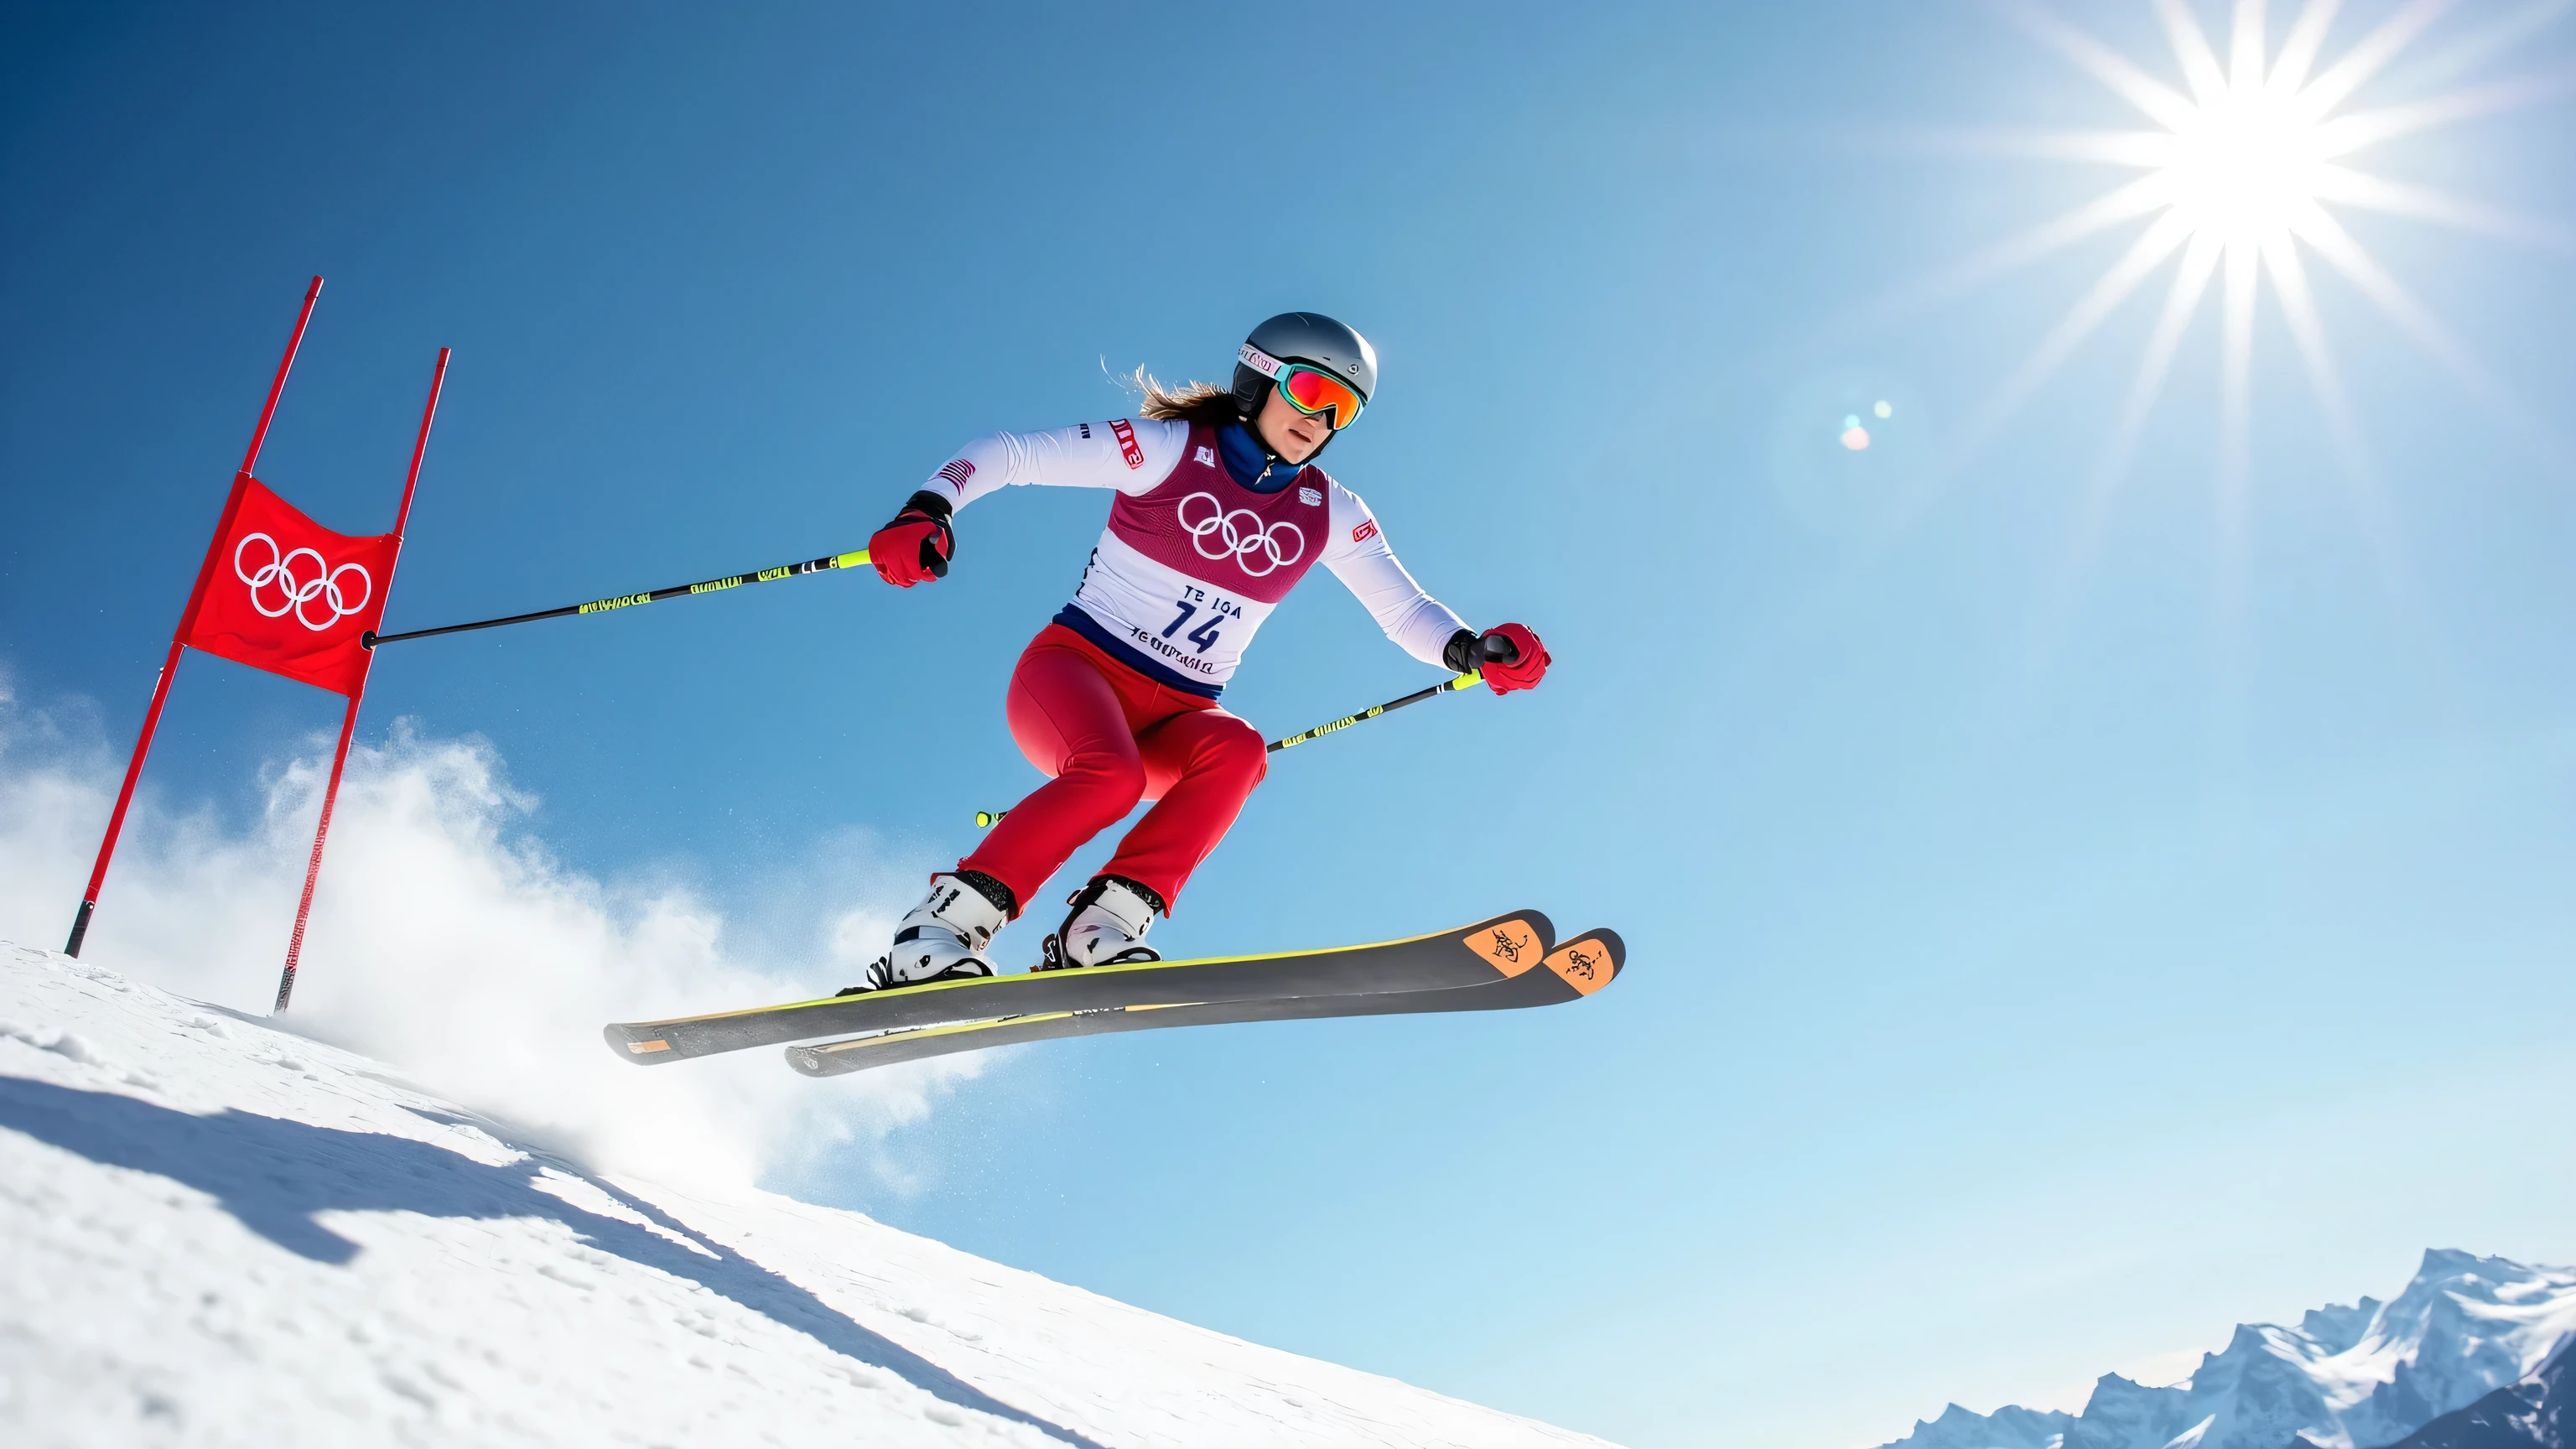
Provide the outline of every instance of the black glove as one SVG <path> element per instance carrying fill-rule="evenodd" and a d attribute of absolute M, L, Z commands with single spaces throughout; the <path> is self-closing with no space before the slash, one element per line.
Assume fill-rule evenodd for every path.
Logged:
<path fill-rule="evenodd" d="M 1508 664 L 1518 660 L 1518 645 L 1498 631 L 1489 631 L 1482 635 L 1468 629 L 1461 629 L 1444 645 L 1443 664 L 1455 674 L 1481 669 L 1490 662 Z"/>

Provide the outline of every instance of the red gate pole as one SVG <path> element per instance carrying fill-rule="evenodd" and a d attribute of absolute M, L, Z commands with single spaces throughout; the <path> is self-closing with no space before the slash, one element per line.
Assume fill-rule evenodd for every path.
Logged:
<path fill-rule="evenodd" d="M 183 640 L 212 577 L 215 561 L 211 548 L 190 595 L 161 671 L 89 881 L 68 938 L 65 953 L 76 958 L 80 952 L 181 655 Z M 242 494 L 241 480 L 251 476 L 324 279 L 313 277 L 215 535 L 218 540 L 227 535 Z"/>
<path fill-rule="evenodd" d="M 361 703 L 365 679 L 362 674 L 358 690 L 350 695 L 328 779 L 316 834 L 272 1014 L 282 1014 L 290 1004 L 325 843 Z M 451 350 L 440 349 L 393 531 L 398 541 L 404 534 Z M 389 569 L 384 596 L 389 600 L 394 574 Z"/>
<path fill-rule="evenodd" d="M 287 349 L 276 374 L 239 472 L 255 475 L 256 463 L 310 316 L 324 279 L 317 275 L 311 279 Z"/>
<path fill-rule="evenodd" d="M 289 1005 L 328 830 L 359 710 L 361 696 L 353 693 L 348 702 L 333 761 L 292 934 L 272 1014 L 283 1013 Z"/>
<path fill-rule="evenodd" d="M 408 470 L 405 488 L 399 505 L 394 534 L 399 540 L 404 534 L 431 428 L 443 388 L 443 380 L 452 350 L 442 347 L 439 352 L 434 369 L 432 385 Z M 388 591 L 393 581 L 389 578 L 387 584 Z"/>

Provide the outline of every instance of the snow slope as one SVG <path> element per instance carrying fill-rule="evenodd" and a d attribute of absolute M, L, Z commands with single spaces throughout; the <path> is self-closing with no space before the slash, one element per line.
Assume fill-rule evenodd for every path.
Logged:
<path fill-rule="evenodd" d="M 357 1056 L 48 952 L 0 944 L 0 1441 L 14 1446 L 464 1444 L 946 1444 L 1558 1446 L 1604 1442 L 1188 1326 L 837 1211 L 756 1192 L 694 1194 L 588 1171 Z"/>
<path fill-rule="evenodd" d="M 2534 1267 L 2452 1250 L 2430 1250 L 2406 1290 L 2385 1305 L 2370 1298 L 2307 1312 L 2298 1326 L 2239 1325 L 2225 1350 L 2205 1356 L 2189 1380 L 2153 1388 L 2105 1374 L 2080 1415 L 2008 1407 L 1989 1417 L 1954 1406 L 1885 1449 L 2289 1449 L 2302 1436 L 2313 1449 L 2367 1449 L 2394 1444 L 2434 1420 L 2532 1374 L 2576 1337 L 2576 1270 Z"/>

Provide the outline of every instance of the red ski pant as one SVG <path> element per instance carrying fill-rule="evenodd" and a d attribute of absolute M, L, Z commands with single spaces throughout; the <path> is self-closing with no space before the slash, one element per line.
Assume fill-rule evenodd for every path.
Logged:
<path fill-rule="evenodd" d="M 1268 771 L 1265 743 L 1253 727 L 1208 699 L 1159 684 L 1111 657 L 1096 644 L 1063 625 L 1049 624 L 1023 652 L 1010 682 L 1006 711 L 1013 736 L 1029 761 L 1054 778 L 1021 801 L 958 866 L 994 876 L 1010 888 L 1024 910 L 1073 852 L 1146 799 L 1157 802 L 1126 836 L 1102 872 L 1132 879 L 1159 893 L 1168 908 L 1199 864 L 1231 827 L 1247 797 Z"/>

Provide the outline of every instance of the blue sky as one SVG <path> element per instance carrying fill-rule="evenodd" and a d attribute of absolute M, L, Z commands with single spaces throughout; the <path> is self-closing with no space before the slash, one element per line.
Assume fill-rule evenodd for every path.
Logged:
<path fill-rule="evenodd" d="M 1103 369 L 1219 377 L 1251 322 L 1295 306 L 1348 319 L 1381 349 L 1381 395 L 1330 456 L 1425 584 L 1474 622 L 1529 621 L 1558 660 L 1536 694 L 1445 699 L 1282 758 L 1157 943 L 1196 953 L 1404 933 L 1523 904 L 1627 934 L 1630 976 L 1581 1007 L 1512 1016 L 1152 1033 L 1020 1054 L 892 1142 L 912 1185 L 829 1161 L 776 1183 L 1156 1310 L 1640 1445 L 1876 1443 L 1955 1397 L 1983 1410 L 2325 1300 L 2392 1291 L 2428 1243 L 2567 1262 L 2576 818 L 2570 229 L 2576 222 L 2568 101 L 2552 96 L 2373 147 L 2373 172 L 2515 212 L 2518 237 L 2351 208 L 2334 214 L 2475 363 L 2452 366 L 2313 256 L 2309 272 L 2359 449 L 2340 451 L 2273 292 L 2254 310 L 2241 504 L 2229 507 L 2219 308 L 2201 306 L 2115 492 L 2097 486 L 2174 260 L 2003 413 L 2016 371 L 2143 229 L 2135 221 L 1946 292 L 1944 269 L 2106 191 L 2128 172 L 2003 152 L 1976 128 L 2128 129 L 2138 115 L 2001 9 L 1828 3 L 1786 7 L 977 8 L 620 10 L 13 7 L 0 22 L 0 316 L 0 660 L 23 701 L 92 703 L 105 738 L 129 737 L 306 277 L 330 279 L 260 471 L 328 527 L 385 528 L 435 348 L 456 352 L 390 617 L 394 629 L 535 608 L 855 547 L 953 446 L 978 433 L 1127 414 Z M 1010 660 L 1076 580 L 1103 500 L 1030 492 L 970 509 L 954 576 L 908 594 L 838 576 L 387 652 L 364 725 L 485 736 L 541 804 L 528 831 L 601 878 L 674 871 L 745 907 L 853 827 L 905 858 L 964 850 L 970 814 L 1031 786 L 999 711 Z M 246 818 L 262 767 L 337 718 L 323 694 L 202 658 L 187 667 L 152 766 L 156 789 Z M 1227 702 L 1275 736 L 1431 681 L 1323 576 L 1274 617 Z M 2511 4 L 2446 16 L 2355 100 L 2384 106 L 2576 65 L 2576 16 L 2440 69 Z M 2079 17 L 2106 43 L 2180 84 L 2150 7 L 2101 3 Z M 2327 39 L 2330 60 L 2395 8 L 2354 0 Z M 1839 449 L 1843 417 L 1887 400 L 1871 450 Z M 74 902 L 0 932 L 51 944 Z"/>

